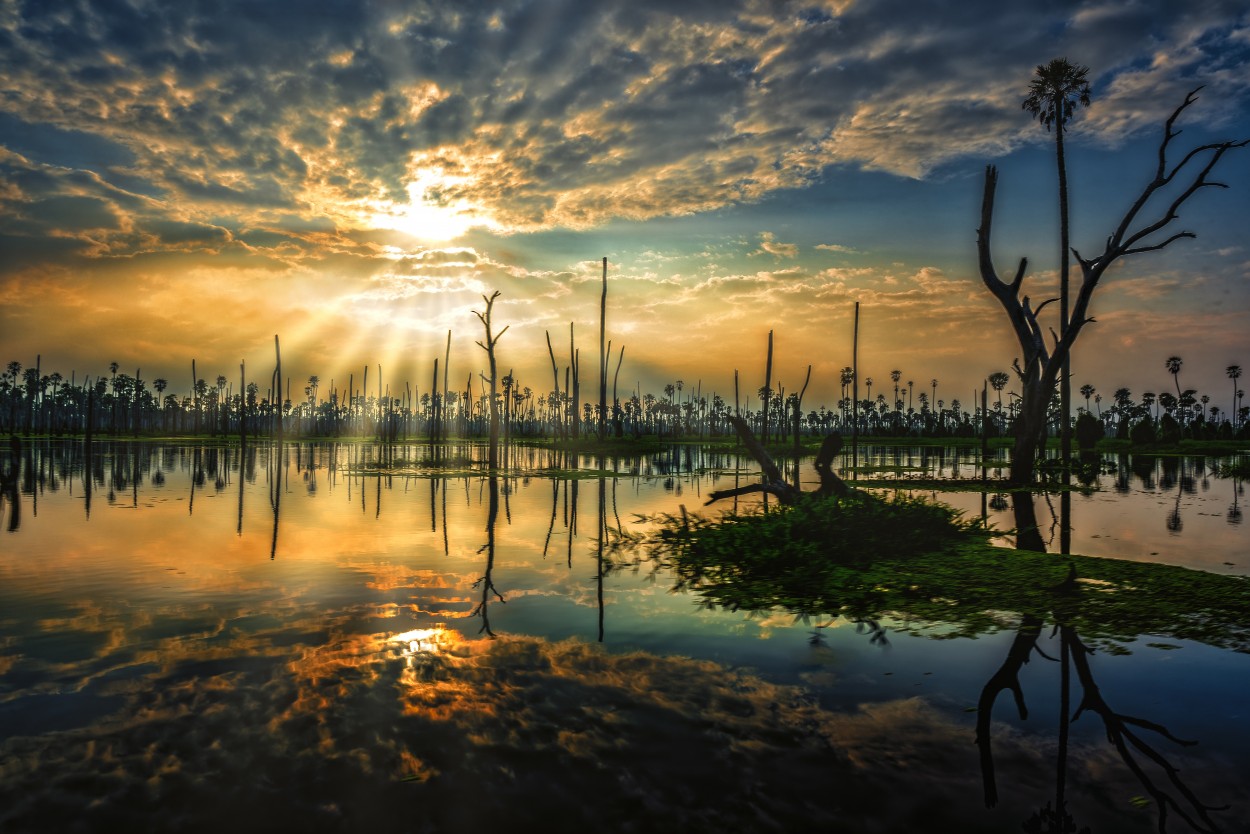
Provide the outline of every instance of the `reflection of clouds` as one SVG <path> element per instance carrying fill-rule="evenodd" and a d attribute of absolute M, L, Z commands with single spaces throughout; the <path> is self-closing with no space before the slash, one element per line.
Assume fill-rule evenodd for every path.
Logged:
<path fill-rule="evenodd" d="M 547 824 L 559 831 L 610 823 L 656 830 L 771 830 L 836 824 L 859 830 L 909 830 L 922 817 L 932 827 L 964 828 L 969 815 L 1012 830 L 1047 796 L 1053 770 L 1052 745 L 1007 727 L 996 728 L 995 747 L 1006 801 L 992 813 L 979 809 L 979 780 L 968 720 L 953 720 L 919 697 L 869 705 L 844 713 L 823 709 L 801 688 L 779 685 L 713 662 L 635 653 L 612 655 L 582 642 L 503 637 L 495 641 L 466 641 L 454 632 L 435 628 L 397 634 L 343 635 L 285 656 L 273 654 L 237 666 L 168 666 L 123 689 L 125 708 L 89 727 L 38 737 L 10 737 L 0 759 L 0 823 L 15 830 L 48 829 L 58 821 L 164 828 L 195 819 L 196 825 L 295 826 L 303 830 L 361 830 L 377 819 L 406 820 L 412 830 L 444 830 L 463 823 Z M 1110 753 L 1076 747 L 1070 767 L 1070 798 L 1081 822 L 1111 822 L 1122 810 L 1084 792 L 1093 777 L 1110 796 L 1132 795 Z"/>
<path fill-rule="evenodd" d="M 245 484 L 245 535 L 235 536 L 234 502 L 197 501 L 194 517 L 180 501 L 82 519 L 79 507 L 62 491 L 40 495 L 40 514 L 22 527 L 39 552 L 0 565 L 0 626 L 23 637 L 0 643 L 0 686 L 38 685 L 0 695 L 0 830 L 60 830 L 76 819 L 143 829 L 175 824 L 306 830 L 363 829 L 374 821 L 418 830 L 550 818 L 570 828 L 601 829 L 596 809 L 642 830 L 767 829 L 769 824 L 916 830 L 915 819 L 964 830 L 970 817 L 995 830 L 1014 830 L 1046 796 L 1054 765 L 1051 744 L 1005 725 L 994 732 L 1004 802 L 991 814 L 981 811 L 970 715 L 949 717 L 930 702 L 913 699 L 832 711 L 843 666 L 808 673 L 803 679 L 821 698 L 715 663 L 645 654 L 609 655 L 586 645 L 505 636 L 492 645 L 445 633 L 434 651 L 421 632 L 440 620 L 472 633 L 470 583 L 481 574 L 480 540 L 485 504 L 475 479 L 452 483 L 449 498 L 453 545 L 444 556 L 441 530 L 429 531 L 426 491 L 385 484 L 380 524 L 373 511 L 375 482 L 367 482 L 368 511 L 359 509 L 359 481 L 327 477 L 323 457 L 318 496 L 285 496 L 280 557 L 269 562 L 264 478 Z M 551 480 L 512 481 L 510 525 L 500 518 L 497 575 L 511 602 L 494 611 L 552 629 L 554 605 L 593 606 L 595 502 L 583 481 L 572 568 L 566 563 L 562 503 L 557 503 L 556 541 L 545 561 L 541 546 L 551 519 Z M 720 639 L 735 622 L 643 578 L 613 573 L 607 622 L 648 645 L 668 645 L 674 631 Z M 1141 792 L 1106 751 L 1081 748 L 1073 778 L 1118 798 Z M 657 477 L 620 488 L 620 515 L 628 528 L 635 512 L 653 514 L 674 506 Z M 1097 830 L 1122 830 L 1123 820 L 1082 792 L 1079 820 Z M 788 614 L 739 621 L 750 638 L 792 627 Z M 38 654 L 25 639 L 39 625 L 58 633 Z M 712 487 L 710 476 L 684 475 L 688 496 Z M 31 605 L 51 584 L 62 590 L 62 605 Z M 91 538 L 135 542 L 132 552 L 101 549 Z M 188 474 L 171 467 L 165 491 L 179 493 Z M 1184 763 L 1195 784 L 1208 777 L 1196 763 Z M 78 656 L 56 656 L 61 647 L 76 645 Z M 151 807 L 173 816 L 152 821 Z M 200 546 L 186 548 L 188 529 Z"/>

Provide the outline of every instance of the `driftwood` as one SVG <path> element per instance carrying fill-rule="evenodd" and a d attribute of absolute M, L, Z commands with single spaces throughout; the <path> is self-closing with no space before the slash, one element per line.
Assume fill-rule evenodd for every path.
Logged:
<path fill-rule="evenodd" d="M 760 466 L 765 481 L 733 489 L 711 492 L 706 505 L 725 498 L 761 492 L 773 495 L 784 504 L 791 505 L 806 497 L 846 496 L 849 492 L 847 484 L 833 472 L 832 463 L 842 446 L 841 435 L 835 432 L 826 437 L 816 457 L 815 466 L 821 480 L 821 485 L 817 490 L 806 492 L 787 482 L 778 466 L 755 436 L 746 422 L 738 417 L 730 415 L 729 420 L 747 450 Z"/>

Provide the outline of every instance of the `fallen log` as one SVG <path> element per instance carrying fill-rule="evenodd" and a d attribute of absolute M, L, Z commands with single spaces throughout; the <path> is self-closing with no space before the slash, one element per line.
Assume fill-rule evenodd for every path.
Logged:
<path fill-rule="evenodd" d="M 760 492 L 773 495 L 784 504 L 791 505 L 806 497 L 818 497 L 845 496 L 850 492 L 847 484 L 833 472 L 832 463 L 842 446 L 841 434 L 834 432 L 826 437 L 816 457 L 815 466 L 822 483 L 817 490 L 805 492 L 786 481 L 780 469 L 753 433 L 747 423 L 739 417 L 729 416 L 729 421 L 734 427 L 743 445 L 760 466 L 764 482 L 731 489 L 710 492 L 706 505 L 725 498 Z"/>

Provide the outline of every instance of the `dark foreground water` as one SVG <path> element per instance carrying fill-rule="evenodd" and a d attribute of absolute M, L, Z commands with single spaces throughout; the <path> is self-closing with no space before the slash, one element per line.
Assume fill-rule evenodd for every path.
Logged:
<path fill-rule="evenodd" d="M 1020 663 L 1019 615 L 999 611 L 1000 631 L 973 639 L 903 634 L 887 619 L 877 629 L 829 618 L 804 623 L 785 611 L 729 612 L 673 588 L 667 573 L 612 567 L 630 561 L 610 547 L 617 530 L 642 530 L 635 516 L 699 508 L 709 490 L 751 481 L 748 463 L 687 449 L 636 460 L 571 459 L 521 451 L 515 474 L 490 480 L 474 469 L 481 450 L 459 449 L 441 470 L 423 465 L 428 448 L 306 444 L 236 450 L 149 444 L 96 444 L 88 460 L 77 446 L 26 445 L 15 487 L 0 506 L 0 831 L 448 831 L 506 827 L 520 831 L 1049 831 L 1060 798 L 1077 828 L 1117 831 L 1250 831 L 1245 785 L 1250 771 L 1250 654 L 1148 635 L 1077 664 L 1059 662 L 1084 644 L 1044 622 L 1035 651 Z M 1239 481 L 1217 478 L 1211 460 L 1114 459 L 1072 504 L 1073 552 L 1169 563 L 1233 575 L 1248 573 Z M 971 459 L 887 450 L 871 462 L 918 475 L 974 478 Z M 1012 526 L 1003 495 L 944 491 L 931 493 L 1005 529 Z M 1065 738 L 1059 734 L 1065 667 L 1070 711 L 1089 701 Z M 1009 686 L 986 708 L 987 683 L 1017 681 L 1028 718 L 1018 712 Z M 1037 499 L 1044 529 L 1059 500 Z"/>

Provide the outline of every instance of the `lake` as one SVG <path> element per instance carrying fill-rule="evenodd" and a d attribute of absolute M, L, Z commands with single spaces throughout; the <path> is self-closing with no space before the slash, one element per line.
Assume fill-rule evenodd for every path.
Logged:
<path fill-rule="evenodd" d="M 436 463 L 425 446 L 326 442 L 238 447 L 117 441 L 83 445 L 40 440 L 1 460 L 17 481 L 0 508 L 0 831 L 443 831 L 482 825 L 558 831 L 1049 831 L 1061 801 L 1078 830 L 1166 831 L 1250 830 L 1244 783 L 1250 771 L 1250 656 L 1242 646 L 1148 634 L 1109 646 L 1005 609 L 999 627 L 952 639 L 938 623 L 919 630 L 891 617 L 855 623 L 835 616 L 801 618 L 786 610 L 727 611 L 696 590 L 674 591 L 675 576 L 621 537 L 653 531 L 659 514 L 718 513 L 733 501 L 702 507 L 708 493 L 758 478 L 751 460 L 683 445 L 639 458 L 594 458 L 526 448 L 510 450 L 508 472 L 487 478 L 479 445 L 449 446 Z M 1250 573 L 1240 480 L 1219 477 L 1212 459 L 1112 455 L 1070 500 L 1071 552 L 1202 570 L 1236 583 Z M 910 490 L 1009 531 L 1014 517 L 1005 493 L 976 490 L 980 460 L 967 451 L 869 448 L 860 450 L 863 488 L 878 477 L 926 479 Z M 1060 496 L 1034 501 L 1046 549 L 1059 550 Z M 1064 697 L 1081 715 L 1060 733 Z"/>

